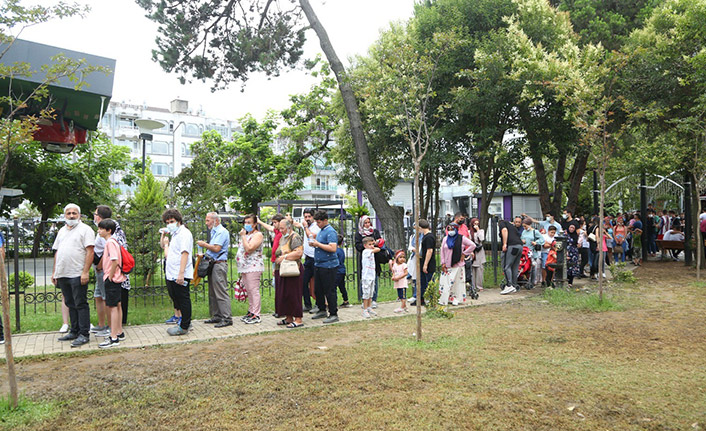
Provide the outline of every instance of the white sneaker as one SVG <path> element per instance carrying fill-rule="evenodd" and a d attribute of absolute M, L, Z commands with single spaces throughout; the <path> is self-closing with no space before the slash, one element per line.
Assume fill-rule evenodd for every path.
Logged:
<path fill-rule="evenodd" d="M 415 303 L 416 301 L 416 297 L 412 297 L 408 299 L 408 303 L 411 305 Z"/>
<path fill-rule="evenodd" d="M 455 299 L 452 301 L 452 305 L 454 306 L 458 306 L 459 305 L 459 301 Z"/>
<path fill-rule="evenodd" d="M 370 315 L 373 316 L 377 316 L 377 312 L 376 312 L 371 308 L 370 308 L 367 310 Z"/>
<path fill-rule="evenodd" d="M 63 324 L 60 329 L 59 332 L 62 333 L 67 333 L 69 330 L 69 325 L 67 324 Z"/>
<path fill-rule="evenodd" d="M 515 287 L 511 286 L 507 286 L 499 293 L 502 295 L 503 295 L 516 292 L 517 290 Z"/>
<path fill-rule="evenodd" d="M 110 337 L 111 332 L 109 327 L 107 327 L 107 328 L 101 331 L 95 333 L 95 336 L 98 337 Z"/>
<path fill-rule="evenodd" d="M 363 317 L 367 319 L 371 317 L 371 316 L 367 309 L 364 309 L 362 313 Z"/>
<path fill-rule="evenodd" d="M 394 310 L 395 313 L 401 313 L 405 311 L 405 309 L 401 307 L 399 307 Z"/>
<path fill-rule="evenodd" d="M 603 278 L 607 278 L 605 273 L 605 271 L 602 275 Z"/>
<path fill-rule="evenodd" d="M 376 309 L 377 307 L 377 303 L 376 301 L 372 301 L 371 308 Z"/>

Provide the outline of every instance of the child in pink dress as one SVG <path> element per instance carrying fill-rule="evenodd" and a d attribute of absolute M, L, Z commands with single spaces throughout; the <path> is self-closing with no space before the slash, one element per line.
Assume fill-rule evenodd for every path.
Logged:
<path fill-rule="evenodd" d="M 406 301 L 406 290 L 408 286 L 408 279 L 407 281 L 408 272 L 404 250 L 398 250 L 395 254 L 394 262 L 391 266 L 392 275 L 392 279 L 394 283 L 394 288 L 397 289 L 398 296 L 402 305 L 393 311 L 396 313 L 408 312 Z"/>

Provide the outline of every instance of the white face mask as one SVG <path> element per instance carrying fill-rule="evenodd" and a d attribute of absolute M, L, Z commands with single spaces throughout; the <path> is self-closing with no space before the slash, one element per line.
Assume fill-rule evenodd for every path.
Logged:
<path fill-rule="evenodd" d="M 66 221 L 66 225 L 70 227 L 72 227 L 76 226 L 79 222 L 79 220 L 77 219 L 67 219 Z"/>
<path fill-rule="evenodd" d="M 455 236 L 457 232 L 455 231 L 457 230 L 450 230 L 448 233 L 448 235 L 452 237 Z"/>
<path fill-rule="evenodd" d="M 173 234 L 178 230 L 178 226 L 176 222 L 174 222 L 167 225 L 167 228 L 170 233 Z"/>

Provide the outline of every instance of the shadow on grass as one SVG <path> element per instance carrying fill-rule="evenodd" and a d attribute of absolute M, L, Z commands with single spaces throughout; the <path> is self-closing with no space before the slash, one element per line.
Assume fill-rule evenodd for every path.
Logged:
<path fill-rule="evenodd" d="M 552 290 L 545 290 L 542 297 L 545 301 L 554 306 L 571 310 L 591 312 L 623 311 L 628 308 L 619 298 L 614 295 L 604 293 L 602 301 L 597 292 L 572 291 L 564 289 L 556 289 Z"/>
<path fill-rule="evenodd" d="M 51 418 L 57 416 L 60 410 L 58 404 L 45 402 L 32 401 L 22 396 L 19 397 L 17 409 L 10 409 L 9 397 L 0 397 L 0 430 L 12 430 L 16 431 Z"/>

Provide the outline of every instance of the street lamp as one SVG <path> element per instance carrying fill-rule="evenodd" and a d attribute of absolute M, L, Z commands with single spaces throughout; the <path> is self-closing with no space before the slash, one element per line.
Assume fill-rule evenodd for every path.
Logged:
<path fill-rule="evenodd" d="M 146 158 L 146 140 L 152 141 L 153 136 L 150 132 L 156 129 L 159 129 L 165 126 L 165 123 L 157 120 L 147 119 L 138 119 L 134 121 L 138 127 L 140 131 L 139 139 L 142 139 L 142 174 L 146 173 L 145 172 Z"/>
<path fill-rule="evenodd" d="M 172 135 L 173 157 L 173 176 L 176 176 L 177 160 L 177 148 L 175 140 L 175 135 L 180 126 L 184 125 L 185 127 L 186 125 L 185 121 L 180 121 L 175 128 L 172 125 Z"/>

